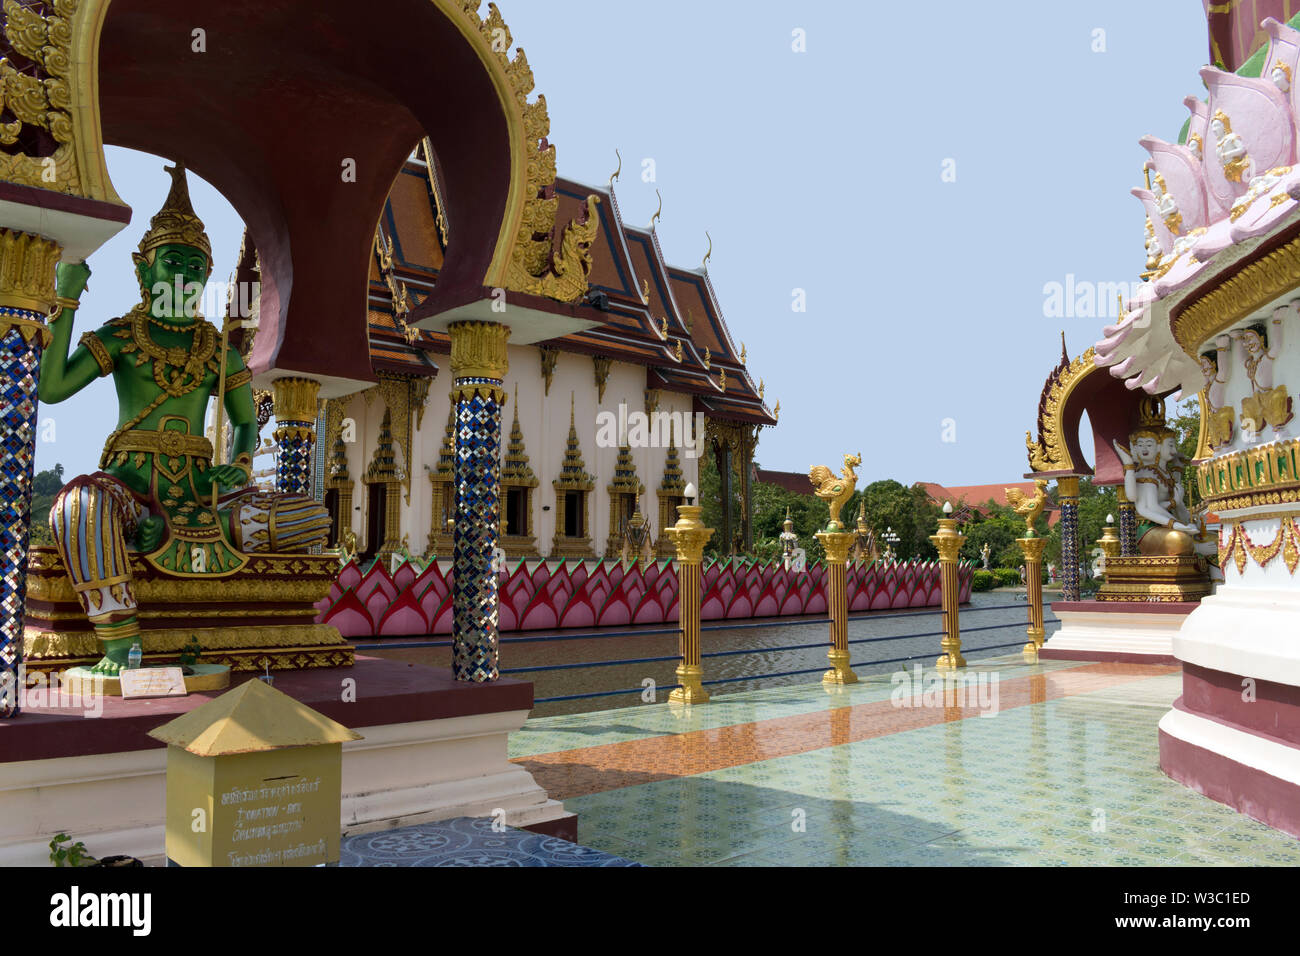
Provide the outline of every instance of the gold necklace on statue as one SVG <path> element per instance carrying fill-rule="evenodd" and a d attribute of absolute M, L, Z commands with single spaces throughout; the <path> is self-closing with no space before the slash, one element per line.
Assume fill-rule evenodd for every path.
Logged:
<path fill-rule="evenodd" d="M 201 386 L 206 377 L 209 364 L 217 349 L 216 328 L 205 322 L 199 326 L 188 348 L 178 347 L 166 348 L 153 341 L 149 334 L 147 313 L 141 308 L 136 311 L 131 326 L 132 341 L 144 356 L 151 358 L 155 383 L 168 395 L 175 398 L 191 393 Z"/>

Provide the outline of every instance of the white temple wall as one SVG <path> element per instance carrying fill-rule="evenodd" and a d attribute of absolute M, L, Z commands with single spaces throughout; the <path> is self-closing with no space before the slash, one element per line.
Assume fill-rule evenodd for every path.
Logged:
<path fill-rule="evenodd" d="M 590 356 L 560 352 L 547 395 L 537 347 L 509 347 L 509 366 L 504 385 L 509 397 L 502 413 L 502 460 L 508 447 L 514 417 L 517 412 L 529 461 L 539 483 L 530 500 L 537 549 L 544 557 L 550 553 L 555 532 L 556 498 L 552 481 L 559 476 L 567 446 L 571 392 L 574 400 L 574 420 L 586 469 L 596 477 L 588 508 L 588 533 L 596 555 L 603 555 L 610 524 L 608 484 L 613 478 L 618 455 L 617 433 L 608 447 L 598 447 L 599 415 L 605 411 L 617 423 L 620 403 L 626 405 L 626 415 L 645 413 L 646 370 L 642 366 L 612 361 L 603 402 L 598 403 L 593 360 Z M 429 471 L 437 466 L 450 406 L 450 375 L 445 365 L 431 384 L 420 428 L 415 429 L 416 411 L 412 408 L 411 479 L 411 504 L 401 499 L 401 534 L 409 535 L 410 551 L 417 556 L 426 550 L 432 515 L 432 498 Z M 363 479 L 376 451 L 385 405 L 377 392 L 368 403 L 358 392 L 345 408 L 344 417 L 355 421 L 355 441 L 345 444 L 349 473 L 355 484 L 350 522 L 360 547 L 365 548 L 368 531 L 368 488 Z M 640 504 L 656 541 L 659 536 L 657 491 L 662 479 L 668 451 L 665 441 L 631 449 L 638 477 L 645 488 Z M 693 435 L 692 396 L 660 391 L 658 410 L 690 421 Z M 678 455 L 684 482 L 698 482 L 699 458 L 688 455 L 681 432 L 677 432 Z"/>

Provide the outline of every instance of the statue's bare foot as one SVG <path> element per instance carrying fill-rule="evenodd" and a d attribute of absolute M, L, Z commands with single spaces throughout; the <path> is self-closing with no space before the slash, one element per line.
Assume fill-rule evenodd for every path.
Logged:
<path fill-rule="evenodd" d="M 128 667 L 130 648 L 137 638 L 122 638 L 103 641 L 105 656 L 96 664 L 90 668 L 92 673 L 108 676 L 116 676 Z"/>
<path fill-rule="evenodd" d="M 117 676 L 122 670 L 126 669 L 124 664 L 114 660 L 110 656 L 106 655 L 96 664 L 90 668 L 91 673 L 101 674 L 108 676 Z"/>

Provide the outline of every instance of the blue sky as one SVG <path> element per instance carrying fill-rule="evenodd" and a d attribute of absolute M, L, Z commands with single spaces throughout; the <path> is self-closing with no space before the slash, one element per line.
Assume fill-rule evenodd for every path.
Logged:
<path fill-rule="evenodd" d="M 780 425 L 763 432 L 756 455 L 762 467 L 798 471 L 861 451 L 861 478 L 962 485 L 1018 480 L 1027 467 L 1024 444 L 1044 378 L 1057 359 L 1062 328 L 1073 356 L 1098 339 L 1110 315 L 1047 317 L 1045 284 L 1134 282 L 1143 265 L 1141 206 L 1127 191 L 1141 181 L 1143 133 L 1174 139 L 1186 116 L 1183 96 L 1204 93 L 1196 72 L 1208 57 L 1201 1 L 968 4 L 657 1 L 654 5 L 598 0 L 501 0 L 499 6 L 546 97 L 561 175 L 603 185 L 623 154 L 618 201 L 628 223 L 647 224 L 663 192 L 659 239 L 670 262 L 696 267 L 713 236 L 709 272 L 733 335 L 747 344 L 750 368 L 781 407 Z M 89 260 L 94 271 L 74 336 L 126 311 L 139 298 L 128 257 L 168 189 L 158 158 L 110 148 L 109 167 L 116 189 L 135 210 L 132 225 Z M 62 405 L 40 410 L 55 425 L 37 440 L 37 469 L 62 462 L 68 475 L 95 470 L 100 446 L 117 419 L 112 385 L 104 378 Z M 191 175 L 192 196 L 217 251 L 214 278 L 230 274 L 243 226 L 217 192 Z M 806 291 L 807 312 L 791 310 L 796 288 Z M 654 182 L 642 181 L 646 159 L 653 160 Z M 805 52 L 793 51 L 795 30 L 803 31 Z"/>

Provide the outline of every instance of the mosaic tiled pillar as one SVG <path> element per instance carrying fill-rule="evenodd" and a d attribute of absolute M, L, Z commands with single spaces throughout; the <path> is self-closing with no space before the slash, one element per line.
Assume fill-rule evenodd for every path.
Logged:
<path fill-rule="evenodd" d="M 1057 496 L 1060 509 L 1061 537 L 1061 564 L 1062 600 L 1068 602 L 1080 601 L 1080 554 L 1078 510 L 1079 477 L 1059 477 L 1057 485 Z"/>
<path fill-rule="evenodd" d="M 1137 532 L 1138 522 L 1134 503 L 1125 499 L 1122 489 L 1118 492 L 1120 496 L 1119 509 L 1119 524 L 1120 556 L 1126 557 L 1138 555 L 1137 541 Z"/>
<path fill-rule="evenodd" d="M 498 579 L 492 568 L 493 553 L 500 535 L 500 451 L 502 442 L 501 411 L 506 399 L 502 384 L 508 367 L 507 353 L 508 327 L 493 323 L 459 322 L 450 324 L 452 395 L 455 406 L 455 455 L 453 471 L 456 505 L 453 544 L 453 672 L 458 681 L 486 682 L 498 679 Z"/>
<path fill-rule="evenodd" d="M 42 342 L 40 330 L 45 315 L 35 311 L 0 307 L 0 410 L 0 719 L 18 715 L 21 667 L 35 441 L 38 405 L 37 388 Z"/>
<path fill-rule="evenodd" d="M 313 470 L 313 448 L 316 436 L 317 400 L 320 384 L 313 380 L 301 378 L 282 378 L 273 382 L 277 426 L 273 434 L 278 446 L 277 459 L 276 488 L 278 492 L 312 497 L 314 489 Z"/>

